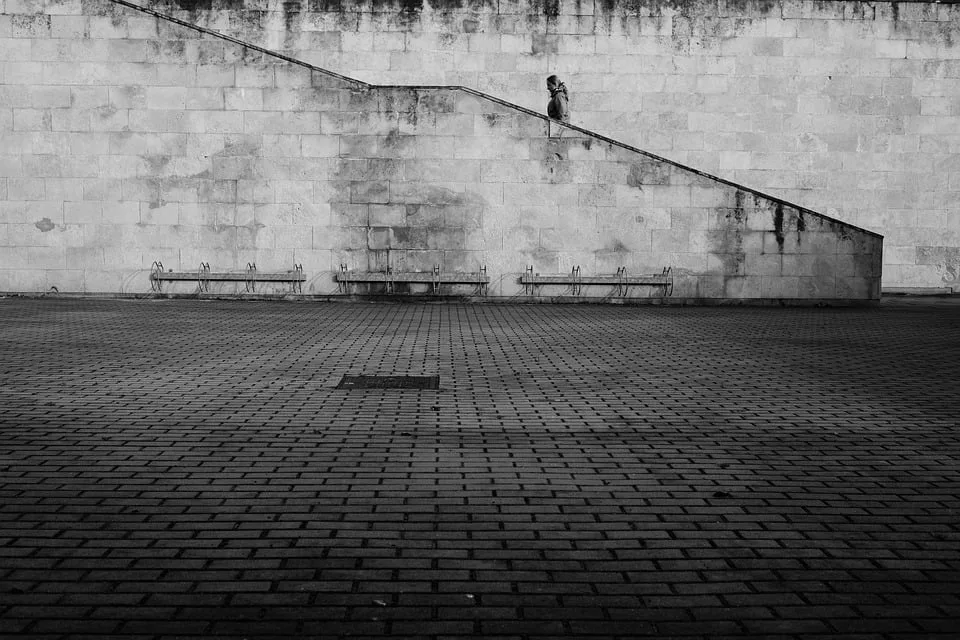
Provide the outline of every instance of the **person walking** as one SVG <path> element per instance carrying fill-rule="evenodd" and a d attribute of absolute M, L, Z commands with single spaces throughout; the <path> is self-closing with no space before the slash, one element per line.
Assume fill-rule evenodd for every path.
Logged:
<path fill-rule="evenodd" d="M 563 82 L 555 75 L 550 75 L 547 80 L 547 87 L 551 97 L 548 103 L 547 110 L 547 114 L 550 118 L 558 120 L 562 122 L 569 122 L 569 97 L 567 89 Z"/>

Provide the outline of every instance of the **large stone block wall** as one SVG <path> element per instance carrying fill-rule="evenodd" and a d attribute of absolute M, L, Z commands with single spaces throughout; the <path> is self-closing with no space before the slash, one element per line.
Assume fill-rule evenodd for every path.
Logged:
<path fill-rule="evenodd" d="M 45 2 L 0 24 L 0 291 L 150 292 L 149 271 L 154 260 L 170 269 L 188 271 L 207 261 L 214 271 L 241 270 L 252 261 L 263 271 L 283 271 L 300 262 L 308 277 L 304 294 L 336 294 L 335 274 L 342 263 L 358 271 L 429 271 L 438 263 L 444 271 L 488 270 L 491 297 L 523 296 L 518 278 L 529 265 L 540 273 L 565 273 L 579 265 L 585 275 L 627 270 L 630 274 L 657 273 L 669 265 L 675 275 L 675 299 L 867 299 L 879 296 L 882 240 L 879 236 L 619 144 L 470 91 L 439 88 L 369 87 L 102 0 Z M 243 283 L 219 284 L 219 292 L 243 290 Z M 185 283 L 168 290 L 190 292 L 196 285 Z M 633 296 L 658 294 L 641 288 Z"/>
<path fill-rule="evenodd" d="M 885 287 L 960 287 L 959 135 L 955 124 L 960 111 L 960 5 L 950 3 L 783 0 L 411 0 L 141 0 L 180 17 L 299 58 L 331 70 L 377 84 L 440 84 L 468 86 L 538 111 L 545 109 L 544 77 L 558 72 L 571 88 L 574 123 L 626 143 L 885 235 Z M 106 35 L 123 38 L 127 28 L 121 20 Z"/>

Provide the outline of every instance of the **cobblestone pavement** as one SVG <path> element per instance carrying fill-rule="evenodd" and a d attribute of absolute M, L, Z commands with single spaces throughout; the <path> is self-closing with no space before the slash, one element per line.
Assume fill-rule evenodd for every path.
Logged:
<path fill-rule="evenodd" d="M 904 638 L 959 637 L 960 606 L 960 303 L 896 300 L 871 308 L 726 308 L 374 304 L 34 299 L 7 298 L 0 308 L 0 637 L 107 638 L 275 637 L 694 638 Z M 336 390 L 343 374 L 440 375 L 440 390 Z"/>

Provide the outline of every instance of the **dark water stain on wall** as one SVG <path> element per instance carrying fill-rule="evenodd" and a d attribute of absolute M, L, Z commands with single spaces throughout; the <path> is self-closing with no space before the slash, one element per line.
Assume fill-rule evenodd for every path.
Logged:
<path fill-rule="evenodd" d="M 182 10 L 191 12 L 198 11 L 221 10 L 244 10 L 245 0 L 173 0 L 176 5 Z"/>
<path fill-rule="evenodd" d="M 737 190 L 734 196 L 734 207 L 721 209 L 717 212 L 718 228 L 709 231 L 710 252 L 720 260 L 722 265 L 721 273 L 726 276 L 736 276 L 743 275 L 743 269 L 745 258 L 745 252 L 743 248 L 743 238 L 746 227 L 747 217 L 744 208 L 744 192 Z"/>
<path fill-rule="evenodd" d="M 785 240 L 784 231 L 784 216 L 783 205 L 777 202 L 774 213 L 774 230 L 779 252 L 782 254 L 784 250 L 784 244 Z"/>

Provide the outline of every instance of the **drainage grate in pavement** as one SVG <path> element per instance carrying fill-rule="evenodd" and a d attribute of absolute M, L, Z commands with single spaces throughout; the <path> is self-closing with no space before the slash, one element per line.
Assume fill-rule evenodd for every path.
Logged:
<path fill-rule="evenodd" d="M 362 375 L 356 376 L 344 375 L 336 388 L 343 389 L 439 389 L 439 376 L 390 376 Z"/>

